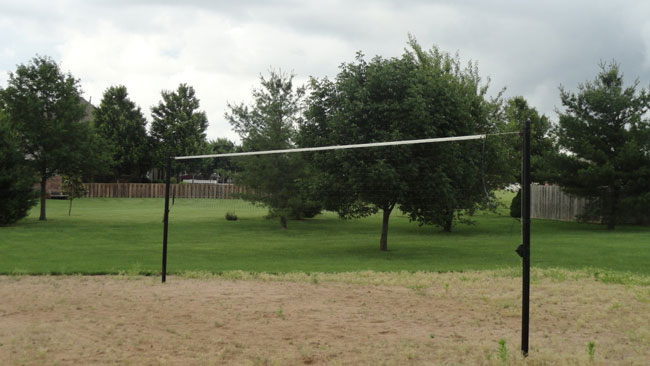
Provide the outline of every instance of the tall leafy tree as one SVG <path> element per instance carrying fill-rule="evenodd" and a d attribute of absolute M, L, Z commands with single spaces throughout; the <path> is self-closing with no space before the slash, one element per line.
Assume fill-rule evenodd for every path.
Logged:
<path fill-rule="evenodd" d="M 514 132 L 523 131 L 523 123 L 528 120 L 531 121 L 531 179 L 535 182 L 542 182 L 550 180 L 556 174 L 550 164 L 558 150 L 552 135 L 552 126 L 551 122 L 547 116 L 543 114 L 540 115 L 536 109 L 528 104 L 524 97 L 519 96 L 508 99 L 505 104 L 504 109 L 506 121 L 506 130 Z M 520 151 L 521 147 L 521 138 L 516 136 L 510 141 L 514 143 L 513 150 L 515 150 L 515 163 L 521 161 Z M 520 170 L 517 166 L 515 170 L 517 176 L 520 176 Z"/>
<path fill-rule="evenodd" d="M 301 129 L 301 146 L 315 146 L 363 143 L 467 135 L 493 132 L 498 127 L 493 115 L 498 103 L 486 100 L 485 95 L 487 87 L 481 84 L 477 69 L 474 65 L 462 69 L 458 59 L 436 49 L 424 52 L 415 40 L 410 39 L 411 49 L 398 58 L 385 59 L 377 56 L 369 62 L 365 61 L 362 54 L 358 54 L 355 62 L 342 64 L 335 81 L 311 79 L 311 92 L 305 121 Z M 323 195 L 326 209 L 335 210 L 344 218 L 361 217 L 381 211 L 383 216 L 380 240 L 380 250 L 387 250 L 388 222 L 391 213 L 396 206 L 413 220 L 423 224 L 439 225 L 449 232 L 454 221 L 468 221 L 463 218 L 490 198 L 489 190 L 502 182 L 503 171 L 496 169 L 498 158 L 482 159 L 482 150 L 489 154 L 498 145 L 479 142 L 453 143 L 336 151 L 329 153 L 310 154 L 314 169 L 319 171 L 313 184 L 327 193 Z"/>
<path fill-rule="evenodd" d="M 226 183 L 227 182 L 232 182 L 235 174 L 240 170 L 237 164 L 237 160 L 232 158 L 219 158 L 210 160 L 207 168 L 209 175 L 214 176 L 220 182 Z M 241 152 L 241 146 L 239 146 L 234 142 L 226 138 L 216 138 L 218 139 L 208 141 L 208 150 L 210 154 L 220 154 Z"/>
<path fill-rule="evenodd" d="M 141 110 L 129 97 L 125 86 L 110 86 L 104 93 L 99 107 L 94 112 L 94 121 L 97 131 L 109 144 L 112 154 L 112 179 L 117 180 L 121 177 L 128 176 L 130 180 L 140 181 L 145 175 L 151 164 L 151 143 L 146 130 L 146 120 Z"/>
<path fill-rule="evenodd" d="M 529 105 L 525 98 L 518 96 L 508 99 L 503 108 L 505 123 L 505 130 L 513 132 L 523 131 L 523 125 L 526 120 L 531 121 L 531 178 L 533 182 L 540 183 L 554 181 L 557 175 L 552 163 L 556 158 L 559 151 L 552 135 L 552 124 L 545 114 L 540 115 L 537 110 Z M 513 169 L 513 182 L 521 182 L 521 172 L 520 168 L 522 143 L 519 135 L 501 137 L 511 146 L 510 165 Z M 512 217 L 521 217 L 521 192 L 518 191 L 512 202 L 510 209 Z"/>
<path fill-rule="evenodd" d="M 557 161 L 558 176 L 557 181 L 570 193 L 580 196 L 594 198 L 588 214 L 593 217 L 600 217 L 608 229 L 612 229 L 623 220 L 642 220 L 650 216 L 650 123 L 646 114 L 650 106 L 650 95 L 646 89 L 638 89 L 638 80 L 629 86 L 625 86 L 619 66 L 616 62 L 600 64 L 601 69 L 596 78 L 578 86 L 578 92 L 572 92 L 560 87 L 560 95 L 564 109 L 559 115 L 559 124 L 556 131 L 559 146 L 564 153 Z"/>
<path fill-rule="evenodd" d="M 200 111 L 200 102 L 192 86 L 183 83 L 174 91 L 162 90 L 162 99 L 157 106 L 152 107 L 152 119 L 150 134 L 154 141 L 156 157 L 155 156 L 156 165 L 161 168 L 166 167 L 167 156 L 195 155 L 206 151 L 206 130 L 208 126 L 208 120 L 204 111 Z"/>
<path fill-rule="evenodd" d="M 9 225 L 25 217 L 36 203 L 36 196 L 33 186 L 36 181 L 36 175 L 34 171 L 29 168 L 25 159 L 25 155 L 20 147 L 17 133 L 11 129 L 7 121 L 1 108 L 0 109 L 0 226 Z"/>
<path fill-rule="evenodd" d="M 272 71 L 268 77 L 260 77 L 260 87 L 252 91 L 253 101 L 251 105 L 240 104 L 228 105 L 229 110 L 226 114 L 226 118 L 241 138 L 243 151 L 256 151 L 294 148 L 298 125 L 301 119 L 302 102 L 305 91 L 302 87 L 294 87 L 293 76 Z M 237 182 L 252 189 L 244 198 L 250 201 L 262 204 L 269 208 L 271 216 L 279 217 L 282 229 L 287 229 L 287 219 L 291 217 L 300 217 L 306 211 L 309 204 L 302 192 L 300 183 L 306 176 L 305 165 L 301 157 L 296 154 L 254 156 L 237 160 L 237 164 L 243 169 L 237 176 Z"/>
<path fill-rule="evenodd" d="M 79 81 L 70 74 L 61 71 L 58 64 L 47 56 L 37 56 L 26 65 L 19 65 L 15 72 L 9 74 L 8 87 L 0 92 L 0 98 L 11 126 L 18 134 L 22 150 L 40 177 L 41 195 L 41 205 L 40 220 L 46 220 L 46 180 L 56 174 L 87 174 L 94 170 L 101 170 L 107 165 L 104 142 L 95 134 L 92 124 L 81 121 L 86 115 L 86 105 L 80 95 Z"/>

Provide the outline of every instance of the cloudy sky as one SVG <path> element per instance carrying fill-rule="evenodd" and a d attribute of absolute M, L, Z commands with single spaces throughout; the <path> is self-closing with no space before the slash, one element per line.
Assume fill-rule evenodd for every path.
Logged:
<path fill-rule="evenodd" d="M 341 63 L 352 61 L 357 50 L 367 55 L 399 56 L 405 48 L 408 34 L 413 34 L 424 48 L 436 45 L 445 51 L 459 54 L 463 61 L 477 60 L 481 76 L 491 78 L 491 90 L 495 93 L 505 87 L 507 96 L 522 95 L 540 111 L 556 119 L 555 109 L 559 107 L 558 85 L 574 90 L 578 83 L 595 78 L 600 61 L 618 60 L 628 82 L 638 78 L 644 88 L 650 84 L 650 3 L 644 0 L 614 1 L 461 0 L 451 1 L 400 0 L 390 1 L 310 1 L 251 0 L 211 1 L 206 0 L 164 1 L 1 0 L 0 5 L 0 87 L 6 85 L 7 73 L 37 54 L 50 56 L 81 81 L 85 97 L 97 105 L 106 87 L 121 84 L 126 86 L 132 98 L 150 119 L 150 108 L 160 100 L 160 91 L 175 89 L 181 81 L 194 86 L 210 121 L 208 137 L 236 137 L 223 117 L 227 102 L 249 101 L 251 89 L 257 85 L 259 76 L 272 68 L 293 72 L 301 83 L 309 77 L 335 76 Z"/>

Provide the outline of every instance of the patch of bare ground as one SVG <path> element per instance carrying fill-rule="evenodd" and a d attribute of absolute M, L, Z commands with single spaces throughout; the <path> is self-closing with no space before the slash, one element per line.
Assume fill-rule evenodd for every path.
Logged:
<path fill-rule="evenodd" d="M 519 354 L 520 334 L 521 281 L 515 270 L 456 273 L 387 273 L 299 274 L 275 275 L 232 272 L 217 276 L 193 273 L 182 276 L 170 276 L 166 284 L 159 283 L 159 278 L 128 276 L 0 277 L 0 365 L 647 365 L 650 358 L 650 287 L 645 279 L 621 284 L 604 283 L 585 273 L 556 270 L 534 270 L 531 294 L 531 352 L 526 360 Z M 591 341 L 593 345 L 591 355 L 587 347 Z M 505 347 L 498 346 L 501 339 L 505 340 Z"/>

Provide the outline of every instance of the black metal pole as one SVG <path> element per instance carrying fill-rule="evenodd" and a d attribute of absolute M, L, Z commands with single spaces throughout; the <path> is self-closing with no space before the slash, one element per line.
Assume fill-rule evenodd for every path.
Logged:
<path fill-rule="evenodd" d="M 528 119 L 524 125 L 522 168 L 522 247 L 523 269 L 522 315 L 522 338 L 521 349 L 524 356 L 528 356 L 529 344 L 529 317 L 530 283 L 530 225 L 531 203 L 531 196 L 530 187 L 531 183 L 530 170 L 530 151 L 531 123 Z"/>
<path fill-rule="evenodd" d="M 167 253 L 168 233 L 169 213 L 169 209 L 170 187 L 171 179 L 172 157 L 170 156 L 167 163 L 166 181 L 165 186 L 165 196 L 164 219 L 163 242 L 162 265 L 162 283 L 166 283 L 167 263 Z"/>

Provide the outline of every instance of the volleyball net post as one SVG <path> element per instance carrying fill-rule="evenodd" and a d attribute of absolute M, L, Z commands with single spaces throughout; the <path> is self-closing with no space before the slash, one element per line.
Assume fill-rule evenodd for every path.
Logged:
<path fill-rule="evenodd" d="M 172 158 L 170 155 L 168 158 L 165 185 L 165 203 L 163 221 L 164 225 L 163 234 L 163 242 L 162 265 L 162 283 L 166 283 L 167 263 L 167 253 L 168 237 L 169 215 L 169 203 L 170 193 L 172 162 Z"/>
<path fill-rule="evenodd" d="M 531 152 L 530 146 L 531 132 L 531 123 L 528 119 L 524 124 L 524 129 L 522 139 L 522 209 L 521 213 L 522 219 L 522 244 L 517 248 L 517 252 L 522 258 L 522 330 L 521 351 L 524 356 L 528 356 L 529 346 L 529 315 L 530 293 L 530 236 L 531 194 L 530 158 Z"/>

